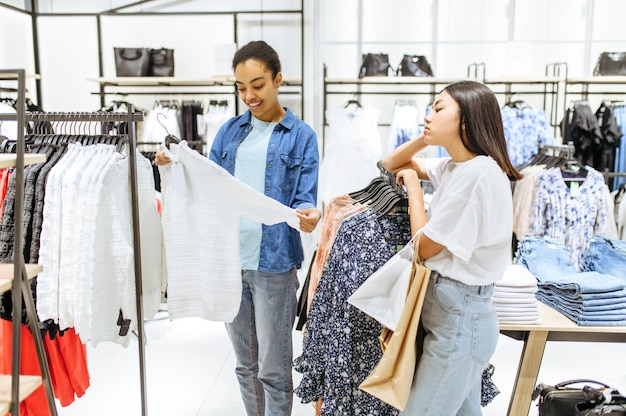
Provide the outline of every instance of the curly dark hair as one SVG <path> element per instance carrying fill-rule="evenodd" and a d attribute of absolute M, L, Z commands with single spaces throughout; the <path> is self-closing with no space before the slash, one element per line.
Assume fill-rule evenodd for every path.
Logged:
<path fill-rule="evenodd" d="M 238 49 L 234 55 L 232 63 L 232 68 L 234 71 L 237 65 L 249 59 L 257 60 L 265 63 L 267 67 L 272 73 L 274 79 L 281 70 L 281 63 L 277 52 L 269 45 L 264 41 L 260 40 L 258 41 L 252 41 Z"/>

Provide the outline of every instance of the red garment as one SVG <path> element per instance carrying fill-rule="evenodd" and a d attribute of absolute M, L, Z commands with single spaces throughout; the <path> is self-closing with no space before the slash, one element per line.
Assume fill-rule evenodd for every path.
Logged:
<path fill-rule="evenodd" d="M 70 328 L 64 331 L 63 335 L 57 335 L 52 341 L 47 333 L 43 340 L 44 349 L 48 365 L 54 395 L 64 407 L 72 403 L 76 397 L 81 397 L 89 386 L 90 382 L 86 354 L 86 347 L 80 340 L 74 329 Z M 41 375 L 38 359 L 33 338 L 27 326 L 22 324 L 21 338 L 21 373 L 25 375 Z M 20 416 L 46 416 L 50 414 L 43 384 L 20 404 Z M 0 319 L 0 374 L 11 374 L 11 356 L 12 322 Z"/>
<path fill-rule="evenodd" d="M 90 379 L 87 365 L 86 354 L 86 347 L 75 332 L 74 328 L 69 328 L 63 332 L 63 335 L 57 335 L 52 341 L 47 333 L 44 339 L 44 344 L 52 381 L 54 393 L 63 407 L 67 406 L 75 400 L 75 396 L 80 397 L 83 395 L 90 384 Z"/>
<path fill-rule="evenodd" d="M 40 369 L 33 338 L 27 326 L 22 324 L 21 329 L 21 359 L 20 372 L 24 375 L 41 375 Z M 40 385 L 36 390 L 20 403 L 20 416 L 49 416 L 50 412 L 47 401 L 44 386 Z M 1 339 L 0 346 L 0 374 L 11 374 L 12 366 L 11 352 L 12 348 L 12 322 L 0 318 L 0 335 Z"/>
<path fill-rule="evenodd" d="M 4 204 L 4 200 L 7 192 L 9 181 L 12 169 L 8 168 L 4 168 L 0 170 L 0 217 L 1 219 Z"/>

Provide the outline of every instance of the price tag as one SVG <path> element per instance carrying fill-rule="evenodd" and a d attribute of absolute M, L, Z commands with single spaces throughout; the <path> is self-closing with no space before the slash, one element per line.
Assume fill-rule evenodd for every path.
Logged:
<path fill-rule="evenodd" d="M 575 199 L 578 197 L 580 192 L 579 191 L 580 187 L 579 182 L 573 181 L 569 184 L 570 193 L 570 197 Z"/>
<path fill-rule="evenodd" d="M 174 191 L 177 195 L 187 195 L 187 189 L 184 171 L 182 164 L 173 162 L 171 163 L 172 179 L 172 183 Z"/>

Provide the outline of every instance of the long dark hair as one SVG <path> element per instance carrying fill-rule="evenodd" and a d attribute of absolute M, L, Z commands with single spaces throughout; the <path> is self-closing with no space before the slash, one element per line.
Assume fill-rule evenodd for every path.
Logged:
<path fill-rule="evenodd" d="M 252 41 L 241 47 L 234 55 L 232 63 L 232 68 L 234 71 L 238 64 L 244 62 L 249 59 L 252 59 L 264 62 L 267 67 L 272 73 L 274 79 L 278 73 L 281 72 L 281 63 L 277 52 L 269 45 L 264 41 L 260 40 L 258 41 Z"/>
<path fill-rule="evenodd" d="M 502 121 L 502 117 L 497 99 L 493 91 L 483 84 L 472 81 L 461 81 L 447 86 L 443 89 L 458 103 L 460 110 L 460 137 L 465 147 L 473 153 L 492 157 L 511 180 L 518 180 L 522 178 L 522 174 L 512 165 L 508 154 Z M 465 132 L 462 130 L 465 125 Z"/>

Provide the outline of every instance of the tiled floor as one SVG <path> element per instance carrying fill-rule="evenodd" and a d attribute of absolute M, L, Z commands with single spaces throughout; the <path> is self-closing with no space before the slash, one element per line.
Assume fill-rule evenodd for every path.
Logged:
<path fill-rule="evenodd" d="M 147 416 L 245 416 L 234 372 L 234 359 L 223 324 L 192 318 L 170 321 L 165 313 L 160 313 L 160 318 L 147 322 L 145 326 L 147 344 L 145 349 L 147 406 Z M 58 409 L 59 416 L 98 416 L 103 415 L 142 416 L 137 340 L 135 336 L 129 347 L 124 348 L 116 344 L 100 344 L 95 348 L 88 346 L 91 385 L 86 394 L 67 407 Z M 626 391 L 626 371 L 622 364 L 626 356 L 626 344 L 548 342 L 544 356 L 539 381 L 554 383 L 576 378 L 596 379 Z M 483 410 L 484 416 L 505 416 L 521 349 L 521 342 L 501 336 L 497 350 L 491 362 L 495 367 L 494 381 L 502 393 Z M 293 412 L 294 416 L 310 416 L 314 414 L 311 404 L 301 404 L 296 397 Z M 302 343 L 301 332 L 294 331 L 294 353 L 299 354 Z M 294 372 L 296 387 L 299 382 L 299 374 Z M 536 415 L 536 410 L 533 404 L 530 415 Z"/>

